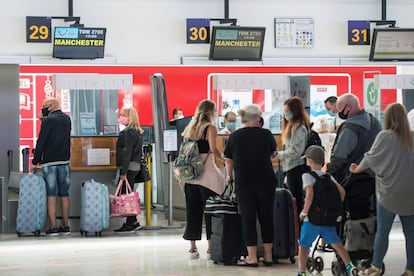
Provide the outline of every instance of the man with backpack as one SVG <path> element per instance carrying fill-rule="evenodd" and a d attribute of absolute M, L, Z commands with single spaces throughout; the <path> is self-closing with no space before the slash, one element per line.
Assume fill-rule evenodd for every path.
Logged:
<path fill-rule="evenodd" d="M 308 252 L 312 244 L 319 235 L 334 248 L 345 264 L 347 275 L 358 275 L 358 270 L 351 261 L 349 255 L 338 236 L 335 225 L 341 221 L 343 212 L 342 203 L 345 197 L 345 191 L 328 172 L 326 174 L 321 170 L 325 160 L 325 154 L 323 148 L 316 145 L 312 145 L 305 151 L 306 163 L 312 170 L 302 175 L 303 187 L 305 191 L 305 200 L 303 208 L 299 215 L 300 219 L 304 221 L 301 229 L 299 245 L 299 269 L 298 276 L 306 276 L 306 268 Z"/>

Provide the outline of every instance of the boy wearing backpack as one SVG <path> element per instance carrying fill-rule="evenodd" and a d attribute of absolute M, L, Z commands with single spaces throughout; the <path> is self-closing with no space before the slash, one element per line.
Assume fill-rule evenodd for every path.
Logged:
<path fill-rule="evenodd" d="M 325 154 L 323 148 L 317 145 L 313 145 L 306 149 L 303 159 L 306 157 L 306 163 L 311 169 L 311 171 L 303 174 L 302 179 L 305 192 L 305 200 L 303 209 L 300 213 L 299 218 L 304 221 L 301 229 L 299 245 L 299 269 L 298 276 L 306 276 L 306 268 L 308 252 L 313 243 L 319 235 L 329 244 L 333 247 L 344 262 L 346 269 L 347 275 L 358 275 L 358 270 L 351 261 L 348 253 L 344 247 L 337 233 L 335 225 L 342 220 L 342 202 L 345 196 L 345 191 L 330 174 L 325 173 L 321 170 L 324 163 Z"/>

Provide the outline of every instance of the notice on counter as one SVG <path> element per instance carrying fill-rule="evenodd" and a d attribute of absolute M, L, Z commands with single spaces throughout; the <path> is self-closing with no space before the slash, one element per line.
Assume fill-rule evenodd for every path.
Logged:
<path fill-rule="evenodd" d="M 178 150 L 177 145 L 177 130 L 175 129 L 167 129 L 163 131 L 164 148 L 164 152 L 173 152 Z"/>
<path fill-rule="evenodd" d="M 108 148 L 89 148 L 87 151 L 87 165 L 110 165 L 110 149 Z"/>

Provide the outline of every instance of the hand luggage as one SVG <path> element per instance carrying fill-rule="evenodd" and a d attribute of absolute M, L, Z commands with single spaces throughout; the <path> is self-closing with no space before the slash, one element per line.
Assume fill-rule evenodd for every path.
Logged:
<path fill-rule="evenodd" d="M 274 204 L 274 221 L 273 219 L 274 228 L 273 259 L 282 259 L 289 258 L 292 264 L 296 262 L 294 258 L 297 254 L 298 248 L 299 230 L 297 209 L 296 205 L 296 201 L 289 190 L 284 188 L 276 188 Z"/>
<path fill-rule="evenodd" d="M 205 212 L 211 216 L 212 223 L 211 246 L 211 259 L 216 263 L 220 263 L 226 265 L 236 264 L 245 250 L 245 247 L 242 236 L 242 227 L 240 214 L 238 213 L 237 202 L 233 188 L 234 182 L 233 184 L 228 185 L 223 193 L 220 197 L 211 197 L 207 200 Z"/>
<path fill-rule="evenodd" d="M 242 251 L 245 251 L 245 247 L 242 241 L 242 231 L 241 218 L 239 214 L 216 214 L 211 216 L 212 222 L 211 247 L 211 259 L 216 263 L 220 263 L 226 265 L 238 264 L 236 263 L 240 258 L 242 254 Z"/>
<path fill-rule="evenodd" d="M 108 190 L 107 186 L 101 183 L 95 181 L 92 179 L 82 183 L 81 190 L 81 204 L 80 227 L 80 231 L 81 235 L 85 234 L 86 237 L 89 233 L 93 233 L 97 236 L 101 236 L 102 232 L 103 231 L 108 228 L 109 222 L 109 197 Z"/>
<path fill-rule="evenodd" d="M 29 174 L 24 174 L 19 184 L 19 197 L 16 224 L 16 232 L 19 237 L 26 233 L 34 233 L 37 237 L 40 233 L 46 226 L 47 214 L 46 201 L 47 203 L 46 189 L 46 185 L 42 176 L 34 173 Z"/>

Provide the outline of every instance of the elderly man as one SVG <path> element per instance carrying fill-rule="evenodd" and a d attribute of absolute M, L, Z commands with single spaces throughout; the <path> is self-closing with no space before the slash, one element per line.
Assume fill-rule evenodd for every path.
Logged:
<path fill-rule="evenodd" d="M 340 183 L 349 172 L 349 165 L 352 163 L 358 163 L 362 160 L 364 153 L 369 150 L 376 136 L 382 130 L 381 123 L 373 115 L 368 113 L 363 109 L 361 109 L 358 98 L 352 94 L 346 94 L 339 97 L 336 104 L 338 112 L 338 116 L 345 121 L 343 122 L 338 130 L 337 136 L 333 146 L 330 163 L 327 164 L 327 171 L 333 175 Z"/>

